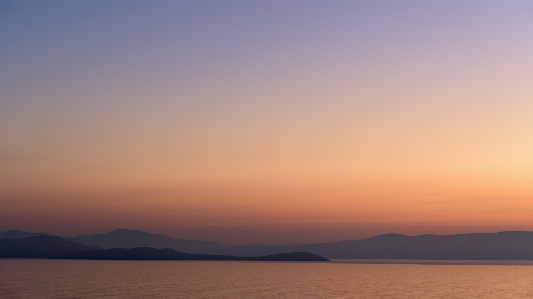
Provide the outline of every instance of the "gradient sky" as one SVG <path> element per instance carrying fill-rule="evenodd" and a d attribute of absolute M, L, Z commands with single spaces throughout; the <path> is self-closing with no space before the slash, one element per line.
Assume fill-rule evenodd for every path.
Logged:
<path fill-rule="evenodd" d="M 514 230 L 533 230 L 533 1 L 0 1 L 0 230 L 17 229 L 69 236 L 104 232 L 117 228 L 139 229 L 182 238 L 237 243 L 286 243 L 332 241 L 361 238 L 388 232 L 411 234 Z"/>

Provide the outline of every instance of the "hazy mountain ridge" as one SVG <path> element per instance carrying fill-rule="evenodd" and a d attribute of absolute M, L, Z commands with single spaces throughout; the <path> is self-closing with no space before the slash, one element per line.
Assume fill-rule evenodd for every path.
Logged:
<path fill-rule="evenodd" d="M 65 240 L 56 236 L 39 235 L 26 238 L 8 239 L 0 239 L 0 258 L 56 258 L 77 252 L 93 250 L 99 250 L 100 248 L 94 246 L 84 245 L 76 242 Z"/>
<path fill-rule="evenodd" d="M 98 244 L 97 246 L 104 248 L 130 248 L 141 247 L 164 248 L 168 248 L 174 246 L 190 247 L 199 246 L 206 246 L 213 245 L 218 243 L 206 241 L 195 241 L 176 239 L 164 235 L 149 233 L 137 230 L 117 229 L 104 234 L 86 235 L 82 235 L 67 239 L 84 244 L 91 245 Z"/>
<path fill-rule="evenodd" d="M 201 254 L 230 255 L 243 256 L 255 256 L 266 255 L 287 252 L 282 249 L 287 247 L 264 245 L 231 245 L 208 241 L 200 241 L 176 239 L 160 234 L 154 234 L 136 230 L 118 229 L 104 234 L 87 235 L 83 235 L 67 239 L 78 242 L 82 244 L 97 246 L 105 249 L 116 248 L 125 248 L 148 247 L 159 249 L 166 248 L 170 248 L 182 252 Z"/>
<path fill-rule="evenodd" d="M 169 248 L 159 249 L 144 247 L 130 248 L 132 249 L 120 248 L 104 249 L 93 246 L 84 245 L 73 241 L 65 240 L 56 236 L 50 236 L 40 235 L 27 238 L 9 239 L 0 239 L 0 258 L 35 258 L 58 259 L 76 259 L 99 260 L 206 260 L 229 261 L 328 261 L 328 259 L 322 257 L 308 252 L 293 252 L 264 256 L 244 257 L 225 255 L 193 254 L 180 252 Z"/>
<path fill-rule="evenodd" d="M 345 259 L 424 259 L 447 260 L 533 260 L 533 232 L 500 232 L 498 233 L 480 233 L 449 235 L 428 235 L 410 236 L 395 234 L 382 235 L 366 239 L 333 243 L 312 244 L 297 246 L 293 249 L 304 250 L 330 258 Z"/>
<path fill-rule="evenodd" d="M 0 239 L 16 239 L 25 238 L 42 235 L 49 236 L 51 236 L 49 234 L 45 233 L 31 233 L 18 230 L 10 230 L 8 231 L 0 232 Z"/>
<path fill-rule="evenodd" d="M 321 243 L 286 246 L 260 245 L 231 245 L 205 241 L 196 241 L 176 239 L 167 236 L 139 231 L 120 229 L 108 233 L 88 236 L 80 236 L 68 239 L 84 244 L 105 248 L 126 248 L 149 247 L 157 249 L 170 248 L 180 252 L 198 254 L 224 255 L 246 257 L 255 257 L 290 252 L 308 252 L 331 259 L 408 259 L 461 260 L 533 260 L 533 232 L 521 231 L 512 231 L 493 233 L 477 233 L 450 235 L 438 235 L 428 234 L 416 236 L 408 236 L 400 234 L 386 234 L 360 240 L 349 240 L 331 243 Z"/>
<path fill-rule="evenodd" d="M 97 250 L 78 252 L 61 257 L 64 259 L 77 259 L 100 260 L 205 260 L 228 261 L 330 261 L 320 256 L 311 253 L 303 252 L 298 252 L 284 253 L 266 256 L 250 257 L 244 257 L 221 255 L 195 254 L 185 253 L 179 252 L 169 248 L 161 249 L 157 249 L 145 247 L 138 247 L 129 249 L 121 248 L 117 248 L 102 250 Z"/>

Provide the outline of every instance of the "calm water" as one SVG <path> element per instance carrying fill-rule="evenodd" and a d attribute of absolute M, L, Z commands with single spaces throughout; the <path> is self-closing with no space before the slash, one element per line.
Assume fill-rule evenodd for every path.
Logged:
<path fill-rule="evenodd" d="M 0 260 L 0 298 L 210 298 L 403 298 L 533 298 L 533 265 L 480 265 L 394 264 L 329 263 L 271 263 L 249 262 L 193 262 L 171 261 L 85 261 L 51 260 Z"/>

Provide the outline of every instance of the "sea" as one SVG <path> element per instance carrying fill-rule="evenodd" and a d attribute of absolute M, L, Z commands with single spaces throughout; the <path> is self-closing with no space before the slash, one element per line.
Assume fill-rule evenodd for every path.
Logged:
<path fill-rule="evenodd" d="M 0 259 L 0 298 L 218 298 L 384 298 L 533 298 L 533 263 L 525 261 L 410 261 L 334 260 L 330 262 L 261 262 L 207 261 L 102 261 L 23 259 Z"/>

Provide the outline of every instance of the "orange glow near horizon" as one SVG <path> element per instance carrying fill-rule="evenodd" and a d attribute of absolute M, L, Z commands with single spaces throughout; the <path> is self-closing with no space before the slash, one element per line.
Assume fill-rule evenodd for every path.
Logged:
<path fill-rule="evenodd" d="M 2 79 L 0 125 L 0 230 L 17 229 L 67 235 L 100 233 L 119 228 L 137 229 L 168 234 L 174 237 L 235 243 L 284 243 L 337 241 L 393 232 L 411 234 L 515 230 L 533 230 L 533 62 L 532 5 L 516 1 L 487 3 L 363 1 L 324 3 L 320 2 L 227 3 L 218 14 L 209 10 L 218 4 L 207 1 L 205 5 L 163 2 L 145 14 L 146 3 L 133 3 L 110 20 L 101 15 L 97 25 L 112 28 L 102 33 L 91 26 L 94 18 L 76 7 L 105 5 L 91 1 L 70 5 L 33 3 L 35 10 L 13 4 L 0 25 L 5 36 L 1 46 Z M 136 24 L 129 19 L 134 15 L 146 21 Z"/>

